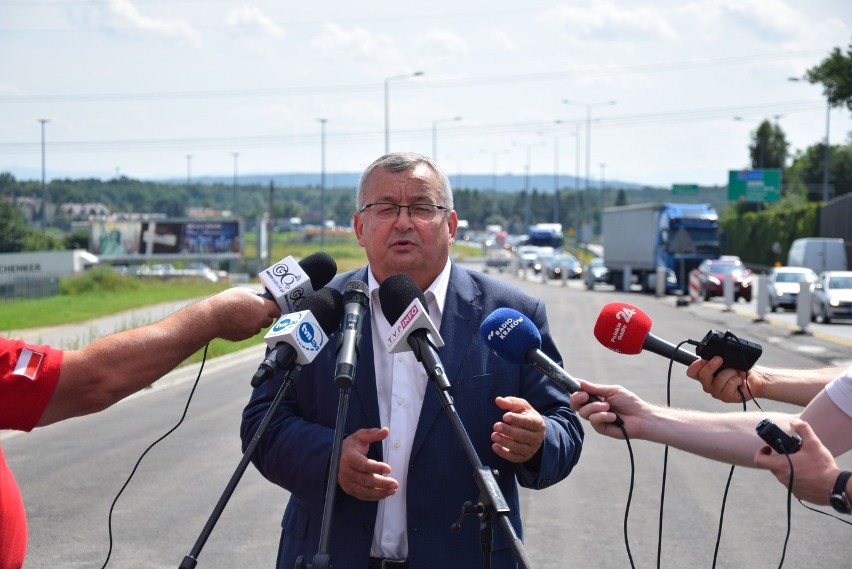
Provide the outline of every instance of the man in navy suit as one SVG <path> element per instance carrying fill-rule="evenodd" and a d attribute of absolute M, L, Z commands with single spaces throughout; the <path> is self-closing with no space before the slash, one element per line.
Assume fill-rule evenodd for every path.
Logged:
<path fill-rule="evenodd" d="M 446 344 L 439 351 L 457 411 L 482 463 L 494 470 L 516 534 L 522 538 L 518 485 L 539 490 L 566 478 L 579 458 L 584 433 L 566 395 L 531 366 L 518 366 L 491 355 L 479 336 L 480 323 L 496 308 L 511 307 L 530 317 L 542 332 L 543 351 L 556 361 L 561 360 L 551 337 L 543 303 L 510 285 L 452 263 L 448 255 L 458 224 L 448 177 L 427 157 L 409 152 L 383 155 L 365 170 L 359 183 L 354 225 L 359 244 L 366 250 L 369 266 L 337 276 L 329 285 L 342 291 L 352 278 L 369 284 L 371 306 L 363 321 L 360 355 L 349 400 L 328 550 L 334 569 L 394 568 L 429 569 L 471 569 L 483 564 L 479 518 L 467 515 L 457 533 L 450 530 L 466 503 L 480 499 L 472 466 L 434 387 L 429 386 L 426 372 L 411 352 L 388 355 L 382 341 L 392 328 L 381 311 L 378 286 L 390 275 L 407 274 L 424 292 L 431 317 Z M 309 563 L 318 549 L 339 395 L 333 380 L 336 356 L 329 348 L 304 368 L 282 403 L 252 458 L 256 467 L 268 479 L 291 493 L 284 515 L 277 568 L 293 569 L 299 555 Z M 243 413 L 241 432 L 244 446 L 248 444 L 282 383 L 277 377 L 256 389 Z M 494 523 L 490 567 L 501 569 L 518 566 L 504 532 Z"/>

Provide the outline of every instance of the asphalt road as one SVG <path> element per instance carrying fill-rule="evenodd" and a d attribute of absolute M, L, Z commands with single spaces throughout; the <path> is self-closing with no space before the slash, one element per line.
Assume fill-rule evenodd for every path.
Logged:
<path fill-rule="evenodd" d="M 190 369 L 172 374 L 159 385 L 94 416 L 83 417 L 2 440 L 6 456 L 18 478 L 28 508 L 31 534 L 27 568 L 101 567 L 108 551 L 107 515 L 111 504 L 142 451 L 179 421 L 195 376 Z M 250 392 L 249 380 L 263 356 L 261 347 L 210 363 L 205 368 L 184 424 L 147 454 L 114 510 L 112 524 L 114 544 L 109 568 L 177 567 L 190 551 L 240 459 L 238 431 L 241 410 Z M 634 480 L 627 535 L 635 567 L 656 567 L 664 447 L 640 441 L 632 442 L 636 469 L 632 473 L 627 444 L 588 431 L 581 460 L 572 475 L 549 490 L 522 492 L 526 552 L 535 568 L 597 567 L 602 569 L 631 567 L 622 529 L 632 474 Z M 541 283 L 500 275 L 546 301 L 553 334 L 570 374 L 603 383 L 622 383 L 653 403 L 666 403 L 668 361 L 649 352 L 630 357 L 608 351 L 596 342 L 591 331 L 600 309 L 608 302 L 627 299 L 654 318 L 653 334 L 672 342 L 702 338 L 709 329 L 730 330 L 765 347 L 761 363 L 778 366 L 811 367 L 852 362 L 852 348 L 841 339 L 796 332 L 710 303 L 677 308 L 673 299 L 603 290 L 586 291 L 577 283 Z M 668 458 L 660 567 L 712 567 L 716 535 L 729 467 L 671 449 Z M 781 559 L 786 529 L 786 490 L 768 473 L 740 467 L 734 471 L 726 506 L 716 568 L 777 567 Z M 250 466 L 198 558 L 198 567 L 273 567 L 287 492 L 266 482 Z M 790 537 L 784 567 L 848 567 L 850 526 L 809 511 L 793 499 Z M 741 408 L 712 401 L 675 363 L 670 386 L 672 406 L 736 412 Z M 760 404 L 766 410 L 795 410 L 791 406 L 765 401 Z M 852 455 L 841 457 L 840 464 L 852 470 Z"/>

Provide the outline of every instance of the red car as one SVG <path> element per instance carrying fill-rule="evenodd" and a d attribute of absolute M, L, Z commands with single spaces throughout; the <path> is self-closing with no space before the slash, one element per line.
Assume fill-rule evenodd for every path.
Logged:
<path fill-rule="evenodd" d="M 719 259 L 703 261 L 698 268 L 700 280 L 700 293 L 705 300 L 718 296 L 724 296 L 723 282 L 727 279 L 733 279 L 734 287 L 734 302 L 742 298 L 747 302 L 751 302 L 753 280 L 751 272 L 737 257 L 723 257 Z"/>

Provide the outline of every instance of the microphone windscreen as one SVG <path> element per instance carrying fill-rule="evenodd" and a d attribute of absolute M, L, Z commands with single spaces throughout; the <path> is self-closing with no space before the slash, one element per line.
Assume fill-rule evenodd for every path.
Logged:
<path fill-rule="evenodd" d="M 302 259 L 298 263 L 301 268 L 308 276 L 310 280 L 312 289 L 316 291 L 328 284 L 335 275 L 337 271 L 337 265 L 333 258 L 328 254 L 324 252 L 316 252 Z"/>
<path fill-rule="evenodd" d="M 382 282 L 379 288 L 379 297 L 383 314 L 388 322 L 392 324 L 396 322 L 415 299 L 419 299 L 424 309 L 428 314 L 428 308 L 424 294 L 409 275 L 401 274 L 396 274 L 388 277 Z"/>
<path fill-rule="evenodd" d="M 650 331 L 652 323 L 651 318 L 641 310 L 629 304 L 623 303 L 611 303 L 604 306 L 597 319 L 594 329 L 594 335 L 601 344 L 611 350 L 621 353 L 633 355 L 642 352 L 644 342 Z"/>
<path fill-rule="evenodd" d="M 346 287 L 342 296 L 342 302 L 345 305 L 351 302 L 355 302 L 363 307 L 367 307 L 369 303 L 369 287 L 365 282 L 356 279 L 349 282 Z"/>
<path fill-rule="evenodd" d="M 326 335 L 331 335 L 340 325 L 343 315 L 343 307 L 342 296 L 340 292 L 334 289 L 324 287 L 305 297 L 300 307 L 303 310 L 309 310 Z"/>
<path fill-rule="evenodd" d="M 532 349 L 541 349 L 541 335 L 536 325 L 528 318 L 518 311 L 508 308 L 499 308 L 493 312 L 485 319 L 480 327 L 480 334 L 484 343 L 494 353 L 500 357 L 512 363 L 520 365 L 526 363 L 525 356 Z"/>

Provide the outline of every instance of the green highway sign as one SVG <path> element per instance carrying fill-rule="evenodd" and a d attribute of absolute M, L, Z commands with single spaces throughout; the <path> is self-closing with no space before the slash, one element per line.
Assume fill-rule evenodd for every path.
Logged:
<path fill-rule="evenodd" d="M 675 195 L 694 195 L 698 194 L 699 188 L 698 184 L 673 184 L 672 189 L 672 193 Z"/>
<path fill-rule="evenodd" d="M 769 202 L 776 202 L 780 200 L 781 190 L 781 169 L 761 169 L 759 170 L 729 170 L 728 195 L 728 201 Z"/>

